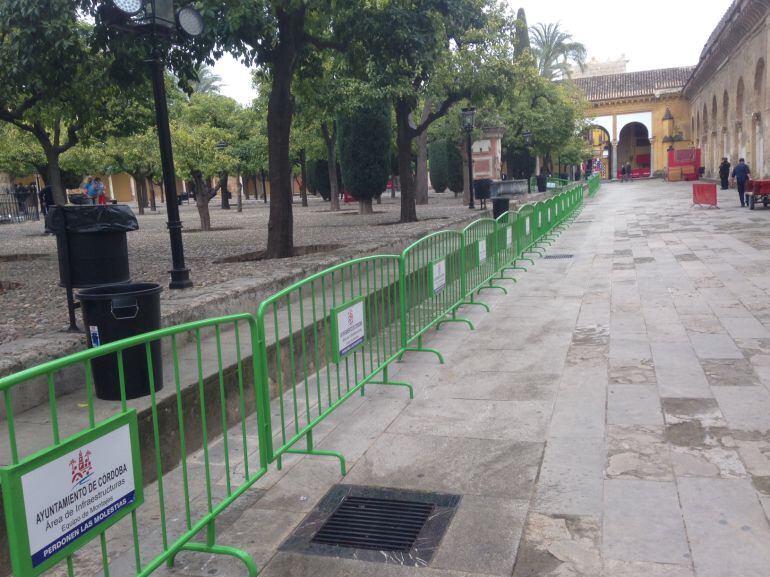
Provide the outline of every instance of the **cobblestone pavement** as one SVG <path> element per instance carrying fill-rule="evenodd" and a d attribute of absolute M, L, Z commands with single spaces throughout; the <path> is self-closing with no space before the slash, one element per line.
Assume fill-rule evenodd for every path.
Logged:
<path fill-rule="evenodd" d="M 412 354 L 392 368 L 391 376 L 415 385 L 415 399 L 409 401 L 401 389 L 368 387 L 366 397 L 354 396 L 316 430 L 316 447 L 343 451 L 351 469 L 342 479 L 335 459 L 290 455 L 282 471 L 272 470 L 229 511 L 218 526 L 220 543 L 246 548 L 259 563 L 263 577 L 481 577 L 767 577 L 770 573 L 770 322 L 768 314 L 769 211 L 740 209 L 733 193 L 720 195 L 722 210 L 691 209 L 688 185 L 653 182 L 607 185 L 547 253 L 571 258 L 539 260 L 507 294 L 483 293 L 492 313 L 476 308 L 462 312 L 477 325 L 475 332 L 457 323 L 426 334 L 426 345 L 440 349 L 447 358 L 443 366 L 433 356 Z M 339 483 L 461 494 L 461 503 L 429 567 L 403 567 L 384 555 L 381 563 L 289 552 L 279 547 L 335 483 Z M 203 576 L 246 575 L 236 560 L 183 553 L 171 574 Z M 120 546 L 127 538 L 120 534 L 109 544 L 117 566 L 131 562 L 134 554 Z M 141 526 L 157 533 L 157 511 L 146 505 Z M 221 460 L 215 459 L 221 491 L 225 483 Z"/>
<path fill-rule="evenodd" d="M 213 287 L 231 279 L 246 277 L 256 278 L 276 276 L 295 270 L 329 255 L 357 255 L 409 235 L 433 231 L 468 217 L 469 210 L 451 194 L 430 194 L 430 205 L 417 207 L 420 222 L 398 226 L 400 198 L 392 199 L 386 194 L 381 205 L 374 205 L 374 215 L 359 216 L 356 204 L 345 205 L 340 213 L 329 213 L 328 204 L 311 195 L 308 208 L 303 208 L 297 198 L 294 207 L 295 244 L 300 247 L 338 245 L 322 253 L 278 261 L 214 263 L 217 259 L 266 249 L 269 206 L 254 200 L 244 201 L 244 210 L 239 215 L 234 208 L 225 212 L 212 200 L 211 214 L 214 231 L 206 233 L 200 231 L 197 210 L 193 204 L 181 206 L 181 216 L 185 227 L 184 242 L 187 264 L 197 288 Z M 59 285 L 55 237 L 43 234 L 42 221 L 0 226 L 0 344 L 20 338 L 62 332 L 67 325 L 65 292 Z M 127 235 L 132 279 L 167 284 L 169 279 L 170 253 L 164 205 L 159 205 L 157 211 L 138 216 L 140 229 Z"/>

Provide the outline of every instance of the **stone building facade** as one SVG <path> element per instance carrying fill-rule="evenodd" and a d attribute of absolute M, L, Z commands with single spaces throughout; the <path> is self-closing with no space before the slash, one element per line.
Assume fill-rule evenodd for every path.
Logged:
<path fill-rule="evenodd" d="M 716 177 L 721 157 L 728 157 L 734 165 L 741 156 L 748 162 L 755 177 L 770 177 L 770 159 L 763 140 L 768 128 L 768 79 L 766 67 L 770 45 L 770 0 L 735 0 L 707 41 L 698 64 L 684 89 L 684 94 L 690 105 L 690 124 L 694 139 L 694 145 L 702 149 L 703 164 L 707 176 Z"/>
<path fill-rule="evenodd" d="M 770 0 L 734 0 L 707 40 L 697 66 L 576 78 L 574 83 L 583 90 L 590 104 L 589 118 L 591 126 L 587 135 L 594 156 L 607 164 L 606 177 L 617 178 L 619 163 L 631 160 L 634 168 L 641 168 L 638 159 L 646 159 L 638 150 L 646 131 L 650 150 L 650 176 L 666 171 L 669 149 L 700 148 L 705 177 L 716 178 L 722 157 L 727 157 L 733 165 L 742 157 L 748 162 L 755 177 L 770 178 L 770 146 L 765 147 L 764 138 L 769 126 L 767 61 L 770 56 Z M 634 124 L 633 133 L 623 134 L 627 126 Z"/>

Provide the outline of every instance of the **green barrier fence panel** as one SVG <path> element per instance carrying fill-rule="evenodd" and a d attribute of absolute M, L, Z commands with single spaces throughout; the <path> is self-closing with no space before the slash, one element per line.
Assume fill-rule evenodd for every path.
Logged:
<path fill-rule="evenodd" d="M 549 200 L 535 203 L 533 212 L 535 225 L 535 232 L 534 236 L 536 246 L 547 245 L 551 246 L 551 239 L 547 236 L 550 229 L 548 223 L 548 210 L 549 202 L 553 199 L 547 199 Z"/>
<path fill-rule="evenodd" d="M 518 266 L 516 261 L 519 255 L 516 221 L 517 213 L 509 210 L 499 216 L 496 220 L 496 248 L 497 246 L 496 257 L 497 260 L 496 267 L 500 275 L 498 278 L 505 279 L 517 282 L 516 278 L 505 274 L 506 271 L 516 271 L 514 270 L 526 271 L 526 268 Z"/>
<path fill-rule="evenodd" d="M 271 415 L 268 460 L 282 466 L 281 457 L 285 452 L 338 457 L 343 476 L 346 471 L 344 456 L 338 452 L 316 450 L 313 445 L 313 428 L 358 390 L 363 394 L 366 383 L 406 387 L 413 397 L 412 385 L 388 379 L 388 366 L 404 354 L 402 324 L 404 320 L 402 281 L 400 277 L 401 257 L 394 255 L 376 255 L 346 262 L 317 273 L 282 290 L 260 303 L 257 315 L 260 346 L 262 378 L 272 397 L 265 411 Z M 305 440 L 304 448 L 295 448 L 296 443 Z"/>
<path fill-rule="evenodd" d="M 522 260 L 528 260 L 533 264 L 532 259 L 524 258 L 527 255 L 534 255 L 543 256 L 543 252 L 535 246 L 534 229 L 534 210 L 533 205 L 528 204 L 519 208 L 516 221 L 518 229 L 518 239 Z"/>
<path fill-rule="evenodd" d="M 422 341 L 423 334 L 432 327 L 438 328 L 445 322 L 459 322 L 468 324 L 472 330 L 474 325 L 468 320 L 457 316 L 457 311 L 466 294 L 462 254 L 464 249 L 462 232 L 455 230 L 447 230 L 434 233 L 422 238 L 405 249 L 402 254 L 400 277 L 402 286 L 404 319 L 401 326 L 404 351 L 431 352 L 437 355 L 441 363 L 445 361 L 438 350 L 424 348 Z"/>
<path fill-rule="evenodd" d="M 257 326 L 252 315 L 240 314 L 170 327 L 93 348 L 0 378 L 7 432 L 2 437 L 2 486 L 13 574 L 33 577 L 55 566 L 73 577 L 78 567 L 89 572 L 99 560 L 105 576 L 113 568 L 124 574 L 147 577 L 165 563 L 170 567 L 181 550 L 231 556 L 243 561 L 251 577 L 257 576 L 257 566 L 245 551 L 217 544 L 215 519 L 267 472 L 266 440 L 261 433 L 265 422 L 253 351 Z M 14 397 L 24 394 L 25 385 L 35 382 L 48 383 L 48 401 L 34 434 L 30 434 L 28 415 L 17 421 L 14 411 Z M 82 375 L 85 388 L 80 418 L 74 418 L 71 406 L 66 419 L 60 418 L 59 387 L 65 373 Z M 133 400 L 129 398 L 142 373 L 150 395 Z M 116 392 L 117 401 L 97 400 L 95 390 Z M 189 454 L 202 448 L 202 459 L 190 460 Z M 192 540 L 203 531 L 205 541 Z M 212 466 L 212 451 L 216 451 L 216 466 Z M 222 435 L 214 448 L 211 438 Z M 37 518 L 29 514 L 38 507 Z M 16 433 L 26 430 L 22 439 Z"/>
<path fill-rule="evenodd" d="M 464 301 L 461 305 L 479 305 L 490 311 L 487 304 L 475 301 L 475 295 L 484 290 L 497 289 L 507 294 L 507 290 L 501 286 L 494 284 L 494 279 L 497 272 L 496 263 L 496 245 L 495 241 L 496 221 L 490 218 L 485 218 L 474 221 L 462 230 L 464 248 L 463 252 L 465 277 L 465 295 L 470 301 Z"/>

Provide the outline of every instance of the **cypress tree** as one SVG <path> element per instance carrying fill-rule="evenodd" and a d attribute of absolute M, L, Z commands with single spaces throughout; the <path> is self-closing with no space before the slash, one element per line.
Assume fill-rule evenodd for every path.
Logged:
<path fill-rule="evenodd" d="M 384 99 L 358 108 L 338 119 L 338 135 L 339 157 L 344 185 L 349 194 L 359 201 L 359 214 L 370 214 L 372 210 L 372 200 L 386 188 L 390 170 L 391 114 L 390 103 Z"/>
<path fill-rule="evenodd" d="M 523 55 L 526 50 L 530 49 L 530 43 L 528 26 L 524 9 L 520 8 L 517 13 L 516 26 L 516 37 L 514 47 L 514 59 L 518 60 Z"/>
<path fill-rule="evenodd" d="M 429 151 L 429 171 L 431 183 L 435 192 L 439 193 L 443 193 L 448 186 L 448 159 L 447 152 L 449 144 L 446 140 L 439 140 L 430 144 Z"/>
<path fill-rule="evenodd" d="M 462 192 L 464 188 L 464 166 L 462 154 L 458 145 L 451 141 L 447 141 L 446 153 L 447 161 L 447 176 L 449 189 L 456 194 Z"/>

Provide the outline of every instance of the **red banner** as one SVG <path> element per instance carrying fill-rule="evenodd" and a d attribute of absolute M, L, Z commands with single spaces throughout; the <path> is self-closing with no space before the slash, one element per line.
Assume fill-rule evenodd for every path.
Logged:
<path fill-rule="evenodd" d="M 717 191 L 716 184 L 704 183 L 693 183 L 693 205 L 717 206 Z"/>

